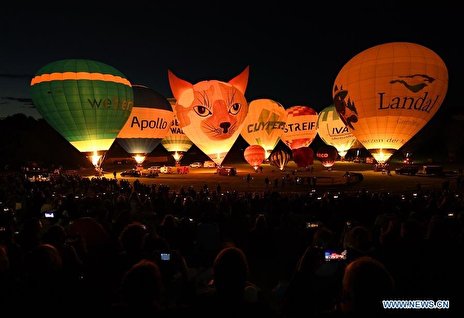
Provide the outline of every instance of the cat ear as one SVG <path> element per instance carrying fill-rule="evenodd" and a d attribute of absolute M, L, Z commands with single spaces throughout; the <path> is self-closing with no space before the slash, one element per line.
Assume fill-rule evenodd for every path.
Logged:
<path fill-rule="evenodd" d="M 192 89 L 193 85 L 190 83 L 186 81 L 179 78 L 175 75 L 169 69 L 168 72 L 168 76 L 171 89 L 175 99 L 178 101 L 184 91 L 188 89 Z"/>
<path fill-rule="evenodd" d="M 238 89 L 243 94 L 245 94 L 245 92 L 247 85 L 249 74 L 249 66 L 247 66 L 240 74 L 228 82 L 232 85 Z"/>

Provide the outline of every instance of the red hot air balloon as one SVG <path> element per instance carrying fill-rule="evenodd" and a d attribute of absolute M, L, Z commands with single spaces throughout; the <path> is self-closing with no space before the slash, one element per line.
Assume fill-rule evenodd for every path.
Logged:
<path fill-rule="evenodd" d="M 324 167 L 329 168 L 333 166 L 337 157 L 337 150 L 335 147 L 331 146 L 323 146 L 317 151 L 316 156 L 321 162 Z"/>
<path fill-rule="evenodd" d="M 313 164 L 314 158 L 314 152 L 311 148 L 307 147 L 300 147 L 302 148 L 293 149 L 292 152 L 293 159 L 295 163 L 296 163 L 298 167 L 307 167 Z"/>
<path fill-rule="evenodd" d="M 278 151 L 277 151 L 271 154 L 270 159 L 271 163 L 279 168 L 281 171 L 284 170 L 284 169 L 288 162 L 290 158 L 290 155 L 286 152 L 282 150 Z"/>
<path fill-rule="evenodd" d="M 317 123 L 318 115 L 316 111 L 310 107 L 306 106 L 293 106 L 286 110 L 287 114 L 286 125 L 283 133 L 281 139 L 291 150 L 309 146 L 317 135 L 316 125 Z"/>
<path fill-rule="evenodd" d="M 265 158 L 266 154 L 266 152 L 262 146 L 258 145 L 251 145 L 246 148 L 244 152 L 244 157 L 247 162 L 257 171 L 259 167 L 262 163 Z"/>

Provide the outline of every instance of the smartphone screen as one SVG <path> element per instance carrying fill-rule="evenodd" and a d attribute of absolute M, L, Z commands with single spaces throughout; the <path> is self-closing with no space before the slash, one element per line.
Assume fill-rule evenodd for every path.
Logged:
<path fill-rule="evenodd" d="M 346 250 L 339 252 L 332 250 L 326 250 L 324 253 L 325 257 L 325 261 L 337 261 L 346 260 L 347 252 Z"/>
<path fill-rule="evenodd" d="M 170 253 L 160 253 L 161 260 L 164 261 L 170 261 L 171 255 Z"/>
<path fill-rule="evenodd" d="M 319 227 L 319 223 L 315 222 L 307 222 L 306 224 L 306 228 L 315 228 Z"/>
<path fill-rule="evenodd" d="M 47 218 L 54 218 L 54 213 L 52 212 L 45 212 L 44 216 Z"/>

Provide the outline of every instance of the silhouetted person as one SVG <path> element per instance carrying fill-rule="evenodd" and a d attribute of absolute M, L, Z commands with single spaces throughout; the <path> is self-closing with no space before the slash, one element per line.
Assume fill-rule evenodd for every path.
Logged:
<path fill-rule="evenodd" d="M 137 263 L 144 258 L 144 251 L 145 241 L 147 237 L 147 233 L 146 229 L 144 225 L 139 223 L 133 223 L 129 224 L 124 228 L 119 237 L 119 242 L 121 246 L 121 253 L 119 253 L 117 266 L 120 273 L 118 274 L 120 275 L 130 269 L 133 265 Z"/>
<path fill-rule="evenodd" d="M 347 249 L 347 256 L 350 261 L 362 256 L 370 256 L 374 249 L 373 243 L 372 236 L 369 230 L 362 226 L 357 226 L 348 230 L 344 237 L 343 246 L 346 251 Z"/>
<path fill-rule="evenodd" d="M 201 295 L 196 305 L 196 313 L 204 317 L 270 317 L 270 309 L 259 301 L 258 292 L 257 287 L 248 281 L 248 263 L 245 255 L 240 248 L 232 247 L 228 247 L 221 250 L 214 261 L 213 268 L 213 280 L 211 285 L 212 289 L 207 293 Z"/>
<path fill-rule="evenodd" d="M 119 316 L 120 314 L 131 315 L 138 313 L 142 313 L 145 315 L 149 315 L 159 313 L 162 308 L 161 304 L 162 284 L 161 274 L 158 267 L 154 262 L 144 259 L 135 264 L 127 271 L 122 280 L 121 287 L 121 302 L 112 306 L 112 311 Z"/>
<path fill-rule="evenodd" d="M 26 272 L 26 276 L 24 290 L 25 299 L 22 299 L 23 304 L 28 304 L 28 306 L 17 309 L 21 310 L 30 310 L 30 308 L 38 308 L 47 304 L 54 307 L 56 310 L 63 309 L 67 294 L 62 279 L 62 260 L 57 249 L 49 244 L 42 244 L 37 247 L 28 253 L 25 258 Z"/>
<path fill-rule="evenodd" d="M 387 314 L 382 305 L 382 300 L 387 300 L 392 299 L 394 288 L 394 282 L 392 277 L 383 264 L 368 256 L 359 258 L 348 265 L 345 270 L 343 280 L 343 288 L 342 301 L 340 305 L 341 311 L 345 313 L 364 314 L 366 313 Z"/>

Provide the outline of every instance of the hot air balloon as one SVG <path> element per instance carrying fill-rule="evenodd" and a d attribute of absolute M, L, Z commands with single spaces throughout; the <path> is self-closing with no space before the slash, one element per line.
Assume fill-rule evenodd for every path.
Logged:
<path fill-rule="evenodd" d="M 323 146 L 317 151 L 316 156 L 321 162 L 324 167 L 329 168 L 333 166 L 337 157 L 337 151 L 335 147 L 331 146 Z"/>
<path fill-rule="evenodd" d="M 316 125 L 318 116 L 315 110 L 306 106 L 294 106 L 287 109 L 287 117 L 286 126 L 281 137 L 282 141 L 292 150 L 302 147 L 308 147 L 317 135 Z"/>
<path fill-rule="evenodd" d="M 134 104 L 129 118 L 117 136 L 118 143 L 130 154 L 132 154 L 138 165 L 142 164 L 147 154 L 151 153 L 160 142 L 167 134 L 174 116 L 172 108 L 166 98 L 148 87 L 140 85 L 133 85 Z"/>
<path fill-rule="evenodd" d="M 249 103 L 249 109 L 241 134 L 243 138 L 247 141 L 249 145 L 260 145 L 266 150 L 266 159 L 268 158 L 280 139 L 280 138 L 284 131 L 287 115 L 285 108 L 281 104 L 270 99 L 258 99 Z"/>
<path fill-rule="evenodd" d="M 260 166 L 264 160 L 265 158 L 265 151 L 263 147 L 259 145 L 251 145 L 246 148 L 244 152 L 244 157 L 247 162 L 257 171 Z"/>
<path fill-rule="evenodd" d="M 418 44 L 402 42 L 397 42 L 379 45 L 368 49 L 353 57 L 340 71 L 333 86 L 333 98 L 336 109 L 345 124 L 380 164 L 385 163 L 395 151 L 399 149 L 427 123 L 438 110 L 446 94 L 448 83 L 448 74 L 446 66 L 442 60 L 435 52 Z"/>
<path fill-rule="evenodd" d="M 311 148 L 307 147 L 303 147 L 292 150 L 292 156 L 294 161 L 297 165 L 299 167 L 307 167 L 313 164 L 314 156 L 314 152 Z"/>
<path fill-rule="evenodd" d="M 48 123 L 76 148 L 81 152 L 86 154 L 98 171 L 104 156 L 128 118 L 132 109 L 133 101 L 133 93 L 131 84 L 122 73 L 110 66 L 97 61 L 87 60 L 72 59 L 53 62 L 41 68 L 31 82 L 31 93 L 33 101 L 39 112 Z"/>
<path fill-rule="evenodd" d="M 220 165 L 240 133 L 248 112 L 248 105 L 244 95 L 248 79 L 248 66 L 243 72 L 227 83 L 216 80 L 203 81 L 193 85 L 186 81 L 179 78 L 169 71 L 169 80 L 171 89 L 177 102 L 174 107 L 176 115 L 180 126 L 189 139 L 218 165 Z"/>
<path fill-rule="evenodd" d="M 278 150 L 280 151 L 273 152 L 270 157 L 270 161 L 273 165 L 278 167 L 281 171 L 284 170 L 284 169 L 288 162 L 290 158 L 290 155 L 286 152 L 282 150 Z"/>
<path fill-rule="evenodd" d="M 347 152 L 355 142 L 356 139 L 349 129 L 340 118 L 334 106 L 330 106 L 323 109 L 319 114 L 317 124 L 317 131 L 322 140 L 328 145 L 334 146 L 337 150 L 340 157 L 344 158 Z"/>
<path fill-rule="evenodd" d="M 183 131 L 180 127 L 177 119 L 174 114 L 174 118 L 170 128 L 167 135 L 161 142 L 167 151 L 169 151 L 177 163 L 181 160 L 185 152 L 189 150 L 194 143 L 185 135 Z"/>

